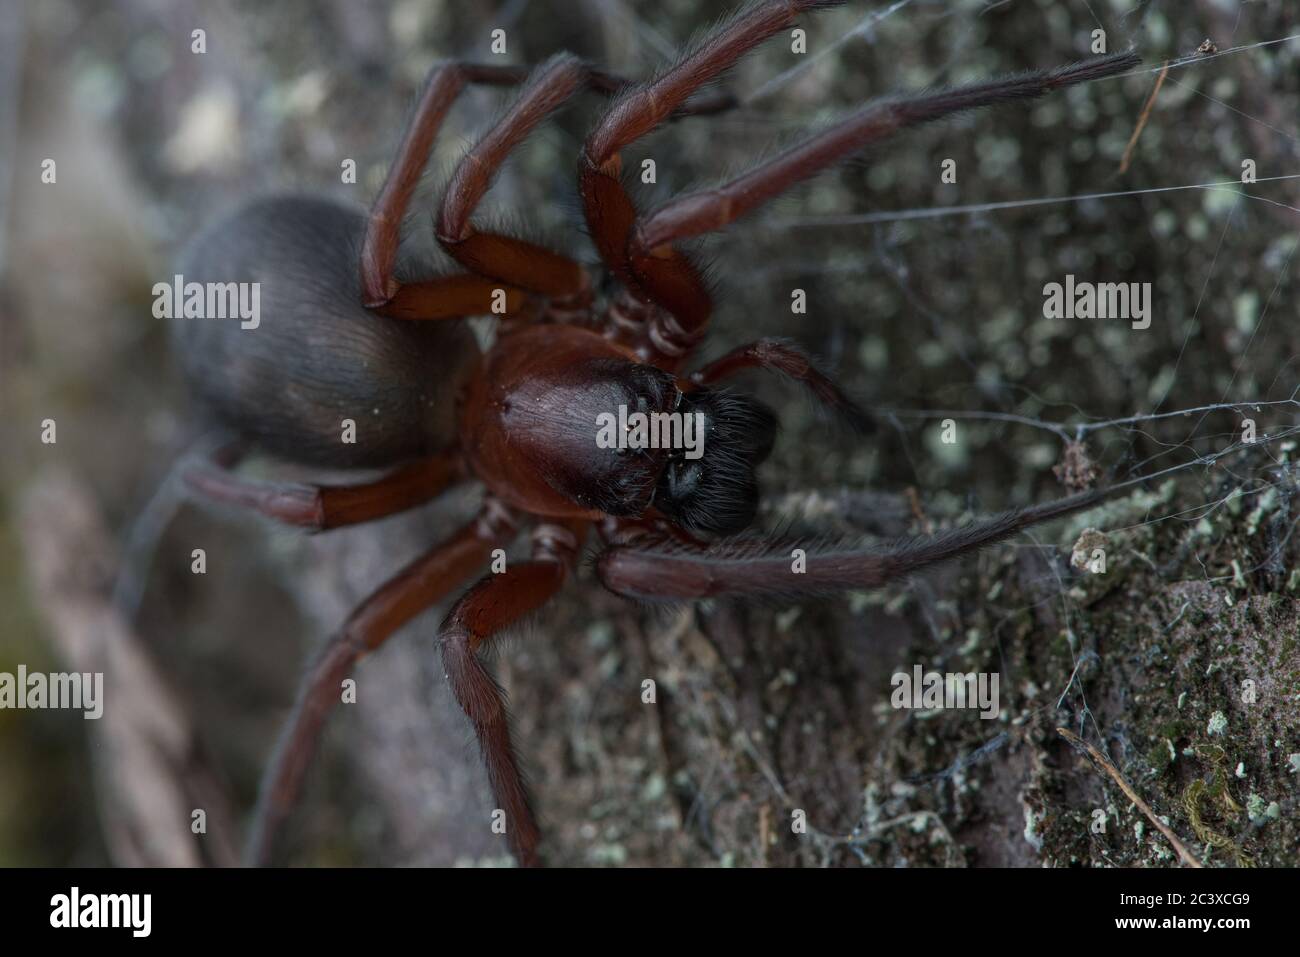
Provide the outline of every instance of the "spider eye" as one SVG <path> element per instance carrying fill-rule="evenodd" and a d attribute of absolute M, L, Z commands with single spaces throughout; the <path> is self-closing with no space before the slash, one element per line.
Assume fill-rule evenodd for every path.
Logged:
<path fill-rule="evenodd" d="M 665 471 L 665 480 L 662 486 L 671 500 L 675 501 L 694 494 L 698 491 L 704 475 L 704 467 L 697 461 L 688 462 L 676 458 Z"/>

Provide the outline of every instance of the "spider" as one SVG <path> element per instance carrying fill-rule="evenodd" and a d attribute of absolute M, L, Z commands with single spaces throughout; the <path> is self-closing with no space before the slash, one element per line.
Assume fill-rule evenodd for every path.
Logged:
<path fill-rule="evenodd" d="M 184 476 L 198 494 L 316 531 L 378 519 L 429 501 L 452 485 L 474 479 L 486 488 L 477 517 L 401 570 L 356 608 L 306 671 L 284 734 L 265 775 L 246 857 L 251 864 L 269 863 L 343 679 L 404 623 L 463 584 L 531 525 L 531 559 L 489 572 L 455 601 L 439 630 L 446 679 L 476 734 L 512 852 L 521 865 L 539 864 L 539 831 L 512 744 L 503 693 L 479 658 L 484 647 L 558 593 L 592 535 L 604 546 L 593 567 L 604 587 L 631 599 L 655 601 L 780 593 L 798 596 L 875 586 L 1004 538 L 1041 521 L 1090 506 L 1114 488 L 1084 492 L 928 538 L 874 548 L 807 545 L 806 567 L 794 569 L 790 544 L 745 537 L 758 508 L 757 468 L 774 446 L 778 417 L 759 400 L 718 388 L 742 369 L 768 370 L 803 384 L 813 398 L 860 429 L 870 426 L 866 413 L 801 351 L 783 339 L 752 341 L 689 373 L 684 368 L 705 337 L 714 305 L 702 272 L 680 243 L 723 228 L 801 181 L 901 129 L 978 107 L 1027 98 L 1122 72 L 1138 62 L 1132 53 L 869 104 L 720 186 L 678 196 L 649 212 L 638 211 L 620 176 L 620 154 L 668 119 L 724 109 L 729 100 L 699 92 L 758 44 L 793 25 L 797 15 L 841 0 L 763 0 L 744 7 L 645 83 L 628 83 L 564 54 L 533 70 L 453 62 L 432 69 L 379 196 L 368 211 L 310 195 L 259 199 L 199 235 L 182 256 L 180 271 L 189 282 L 261 281 L 261 326 L 250 331 L 225 321 L 178 325 L 175 341 L 186 376 L 210 415 L 237 440 Z M 608 277 L 599 285 L 580 263 L 547 247 L 475 223 L 475 212 L 505 159 L 539 123 L 584 88 L 613 96 L 578 158 L 578 185 L 587 227 Z M 459 162 L 435 212 L 436 239 L 460 270 L 432 277 L 398 253 L 401 227 L 443 117 L 466 84 L 519 86 L 513 102 Z M 698 457 L 675 447 L 604 448 L 596 441 L 597 421 L 621 408 L 644 414 L 694 416 L 703 441 Z M 254 447 L 302 466 L 391 469 L 377 480 L 345 487 L 252 481 L 234 471 L 245 451 Z M 499 337 L 483 354 L 459 319 L 497 312 L 506 307 Z M 340 442 L 339 423 L 347 415 L 362 423 L 355 442 Z"/>

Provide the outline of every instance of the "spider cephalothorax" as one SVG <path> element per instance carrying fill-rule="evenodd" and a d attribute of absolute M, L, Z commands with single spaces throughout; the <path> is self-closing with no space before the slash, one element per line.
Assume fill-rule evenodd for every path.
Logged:
<path fill-rule="evenodd" d="M 706 336 L 714 307 L 707 282 L 679 243 L 724 227 L 792 186 L 897 130 L 968 109 L 1030 97 L 1124 71 L 1137 61 L 1126 54 L 868 105 L 719 186 L 678 197 L 647 213 L 638 210 L 623 183 L 620 154 L 667 119 L 729 107 L 729 99 L 699 92 L 760 42 L 790 27 L 798 15 L 836 0 L 769 0 L 749 4 L 649 81 L 629 84 L 569 56 L 557 56 L 530 74 L 517 68 L 451 63 L 433 69 L 381 193 L 369 212 L 311 196 L 259 200 L 195 241 L 181 264 L 188 280 L 220 282 L 256 279 L 263 284 L 261 326 L 249 332 L 227 322 L 184 326 L 176 338 L 187 372 L 212 415 L 242 440 L 303 464 L 394 468 L 368 484 L 332 487 L 255 483 L 233 474 L 237 451 L 187 475 L 208 496 L 316 530 L 367 521 L 427 502 L 455 482 L 476 478 L 487 489 L 480 515 L 403 570 L 358 607 L 309 669 L 286 733 L 267 773 L 249 858 L 268 862 L 277 827 L 290 811 L 341 679 L 404 623 L 488 566 L 488 558 L 532 525 L 532 560 L 495 569 L 461 596 L 443 622 L 439 641 L 448 682 L 478 736 L 511 848 L 525 865 L 538 861 L 538 831 L 512 747 L 501 691 L 478 659 L 479 649 L 558 592 L 592 533 L 606 545 L 592 567 L 604 586 L 621 595 L 652 601 L 777 592 L 798 596 L 873 586 L 1012 535 L 1027 526 L 1090 505 L 1105 493 L 1082 494 L 929 539 L 882 547 L 809 545 L 806 568 L 793 575 L 785 545 L 735 537 L 753 522 L 759 499 L 757 471 L 776 441 L 777 416 L 760 401 L 723 390 L 721 383 L 744 369 L 768 369 L 803 385 L 816 400 L 860 427 L 868 418 L 798 348 L 770 338 L 743 345 L 689 374 L 682 371 Z M 585 220 L 606 275 L 598 278 L 563 253 L 476 224 L 473 216 L 500 165 L 537 124 L 583 88 L 618 95 L 588 136 L 576 164 Z M 462 88 L 471 83 L 522 85 L 513 102 L 460 162 L 437 209 L 435 234 L 457 270 L 436 276 L 399 258 L 399 232 L 440 123 Z M 510 322 L 482 355 L 457 319 L 492 313 L 504 297 Z M 342 419 L 362 423 L 354 443 L 337 441 Z"/>

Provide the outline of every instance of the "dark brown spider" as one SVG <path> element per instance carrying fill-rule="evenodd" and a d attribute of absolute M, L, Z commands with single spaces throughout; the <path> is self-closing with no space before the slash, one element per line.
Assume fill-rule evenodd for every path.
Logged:
<path fill-rule="evenodd" d="M 853 424 L 865 426 L 867 417 L 795 347 L 777 339 L 752 342 L 689 374 L 683 368 L 705 336 L 714 305 L 700 270 L 678 243 L 723 228 L 797 183 L 898 130 L 974 108 L 1027 98 L 1121 72 L 1138 61 L 1128 54 L 870 104 L 720 186 L 680 196 L 645 214 L 636 209 L 620 177 L 620 153 L 674 115 L 715 111 L 727 101 L 691 98 L 758 44 L 791 26 L 798 14 L 839 0 L 769 0 L 748 5 L 651 80 L 631 85 L 562 54 L 527 75 L 517 68 L 451 63 L 433 69 L 382 191 L 369 213 L 321 198 L 289 197 L 257 201 L 202 235 L 190 246 L 179 268 L 189 282 L 261 279 L 261 323 L 255 331 L 224 322 L 184 324 L 176 343 L 189 380 L 217 421 L 241 437 L 238 446 L 186 474 L 190 485 L 209 497 L 317 531 L 367 521 L 427 502 L 454 483 L 476 478 L 488 491 L 478 517 L 401 571 L 358 607 L 309 668 L 282 741 L 266 773 L 248 860 L 268 863 L 277 831 L 295 802 L 324 723 L 351 668 L 405 622 L 461 585 L 531 524 L 532 560 L 486 576 L 459 598 L 441 626 L 440 645 L 448 681 L 476 732 L 513 852 L 522 865 L 537 863 L 538 830 L 512 747 L 502 692 L 479 660 L 479 649 L 557 594 L 592 531 L 604 542 L 595 573 L 614 593 L 646 601 L 776 593 L 799 596 L 876 586 L 1096 502 L 1106 491 L 1076 495 L 950 532 L 886 547 L 811 545 L 740 537 L 757 513 L 756 469 L 773 447 L 777 417 L 764 404 L 715 388 L 738 371 L 758 367 L 786 375 Z M 475 225 L 473 215 L 503 161 L 544 118 L 584 88 L 616 96 L 587 139 L 577 166 L 586 224 L 616 290 L 604 296 L 578 262 L 540 245 Z M 513 103 L 458 164 L 436 215 L 436 238 L 462 271 L 431 277 L 399 258 L 399 231 L 442 119 L 466 83 L 523 85 Z M 600 416 L 620 411 L 693 417 L 703 430 L 698 458 L 680 447 L 605 448 L 597 442 Z M 397 468 L 370 484 L 327 487 L 250 482 L 232 472 L 246 444 L 307 466 Z M 458 318 L 495 312 L 511 319 L 491 350 L 481 355 Z M 355 443 L 339 442 L 339 421 L 347 415 L 364 424 Z M 807 564 L 790 561 L 801 546 Z"/>

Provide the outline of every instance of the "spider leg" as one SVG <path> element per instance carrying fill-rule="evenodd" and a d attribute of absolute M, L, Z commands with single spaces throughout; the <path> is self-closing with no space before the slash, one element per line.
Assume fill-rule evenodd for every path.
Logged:
<path fill-rule="evenodd" d="M 495 314 L 509 318 L 518 316 L 528 304 L 526 292 L 497 280 L 473 274 L 457 274 L 425 281 L 402 284 L 391 300 L 373 310 L 377 313 L 399 319 L 420 320 L 450 319 L 486 314 L 491 311 L 499 289 L 504 294 L 505 300 Z"/>
<path fill-rule="evenodd" d="M 863 433 L 875 428 L 872 419 L 834 380 L 818 369 L 809 357 L 790 342 L 779 338 L 763 338 L 739 347 L 691 374 L 690 381 L 698 386 L 709 386 L 747 369 L 756 368 L 778 373 L 804 386 L 814 398 Z"/>
<path fill-rule="evenodd" d="M 746 7 L 709 34 L 686 55 L 652 79 L 620 95 L 586 140 L 580 164 L 579 179 L 587 225 L 603 261 L 618 280 L 668 311 L 669 317 L 656 316 L 657 334 L 672 355 L 682 354 L 698 343 L 713 308 L 703 274 L 682 253 L 668 246 L 652 255 L 631 252 L 629 244 L 637 216 L 636 208 L 620 179 L 620 151 L 653 130 L 676 111 L 699 88 L 713 80 L 761 42 L 790 26 L 803 11 L 839 5 L 843 0 L 766 0 Z"/>
<path fill-rule="evenodd" d="M 269 864 L 277 834 L 298 799 L 304 779 L 328 715 L 340 698 L 340 685 L 361 657 L 375 650 L 401 626 L 448 593 L 488 559 L 493 548 L 507 546 L 518 530 L 513 515 L 501 504 L 489 498 L 474 521 L 405 567 L 356 608 L 339 631 L 327 642 L 301 680 L 295 704 L 275 752 L 263 776 L 258 805 L 245 856 L 247 862 L 257 867 Z"/>
<path fill-rule="evenodd" d="M 693 192 L 673 199 L 642 218 L 620 182 L 619 151 L 659 124 L 678 98 L 728 65 L 766 37 L 788 25 L 795 13 L 824 3 L 762 3 L 743 11 L 667 72 L 618 99 L 586 143 L 580 177 L 588 225 L 605 262 L 622 283 L 667 312 L 649 316 L 648 336 L 655 352 L 671 361 L 690 351 L 703 335 L 713 306 L 702 272 L 673 243 L 720 229 L 824 168 L 899 130 L 968 109 L 1040 96 L 1057 89 L 1117 74 L 1139 62 L 1136 54 L 1115 54 L 1048 71 L 1039 71 L 868 106 L 825 131 L 810 135 L 767 162 L 717 188 Z"/>
<path fill-rule="evenodd" d="M 451 688 L 475 731 L 498 809 L 504 812 L 508 844 L 522 866 L 536 866 L 539 830 L 511 739 L 504 693 L 477 656 L 479 648 L 526 615 L 536 611 L 559 591 L 575 559 L 586 524 L 542 525 L 534 532 L 533 560 L 482 579 L 458 601 L 441 626 L 440 641 L 444 666 Z"/>
<path fill-rule="evenodd" d="M 393 275 L 400 238 L 401 225 L 428 160 L 435 137 L 449 109 L 467 84 L 511 86 L 523 83 L 531 74 L 527 67 L 452 62 L 437 65 L 431 70 L 383 186 L 369 214 L 360 257 L 360 270 L 363 304 L 371 308 L 382 306 L 396 296 L 402 285 Z M 582 80 L 593 91 L 610 96 L 630 82 L 616 75 L 593 69 L 585 69 Z M 681 106 L 676 115 L 705 115 L 723 111 L 734 107 L 734 98 L 721 95 L 696 100 Z"/>
<path fill-rule="evenodd" d="M 495 232 L 481 231 L 470 220 L 506 158 L 548 114 L 556 110 L 583 86 L 588 70 L 578 58 L 563 53 L 539 67 L 500 119 L 461 159 L 445 192 L 436 225 L 436 235 L 443 248 L 462 265 L 480 275 L 512 284 L 548 298 L 590 301 L 592 284 L 586 271 L 577 261 L 536 244 Z"/>
<path fill-rule="evenodd" d="M 630 244 L 630 256 L 664 255 L 673 242 L 721 229 L 800 182 L 868 146 L 905 128 L 930 122 L 963 111 L 1009 102 L 1040 97 L 1050 92 L 1120 73 L 1140 63 L 1140 57 L 1131 52 L 1099 57 L 1055 69 L 1023 73 L 978 83 L 870 104 L 820 132 L 808 136 L 753 169 L 720 186 L 677 196 L 637 222 Z"/>
<path fill-rule="evenodd" d="M 465 475 L 460 454 L 453 452 L 435 455 L 400 468 L 370 483 L 352 486 L 324 486 L 256 481 L 240 477 L 232 471 L 243 451 L 236 446 L 229 446 L 216 452 L 207 463 L 188 467 L 181 472 L 185 483 L 211 501 L 251 509 L 283 523 L 318 531 L 370 521 L 406 510 L 431 500 Z"/>
<path fill-rule="evenodd" d="M 381 306 L 396 295 L 401 285 L 393 274 L 400 237 L 401 225 L 429 157 L 433 142 L 447 112 L 466 84 L 513 85 L 521 80 L 519 68 L 514 68 L 452 62 L 435 66 L 431 71 L 383 186 L 369 214 L 361 252 L 360 271 L 363 301 L 367 308 Z"/>
<path fill-rule="evenodd" d="M 1134 483 L 1130 482 L 1069 496 L 926 537 L 906 539 L 883 545 L 785 542 L 753 538 L 725 541 L 701 550 L 658 542 L 621 544 L 602 551 L 596 563 L 597 576 L 608 589 L 624 597 L 650 601 L 693 600 L 726 596 L 783 596 L 798 598 L 875 587 L 999 542 L 1042 522 L 1089 508 L 1122 491 L 1131 491 Z M 794 553 L 796 548 L 804 552 L 802 563 Z"/>

